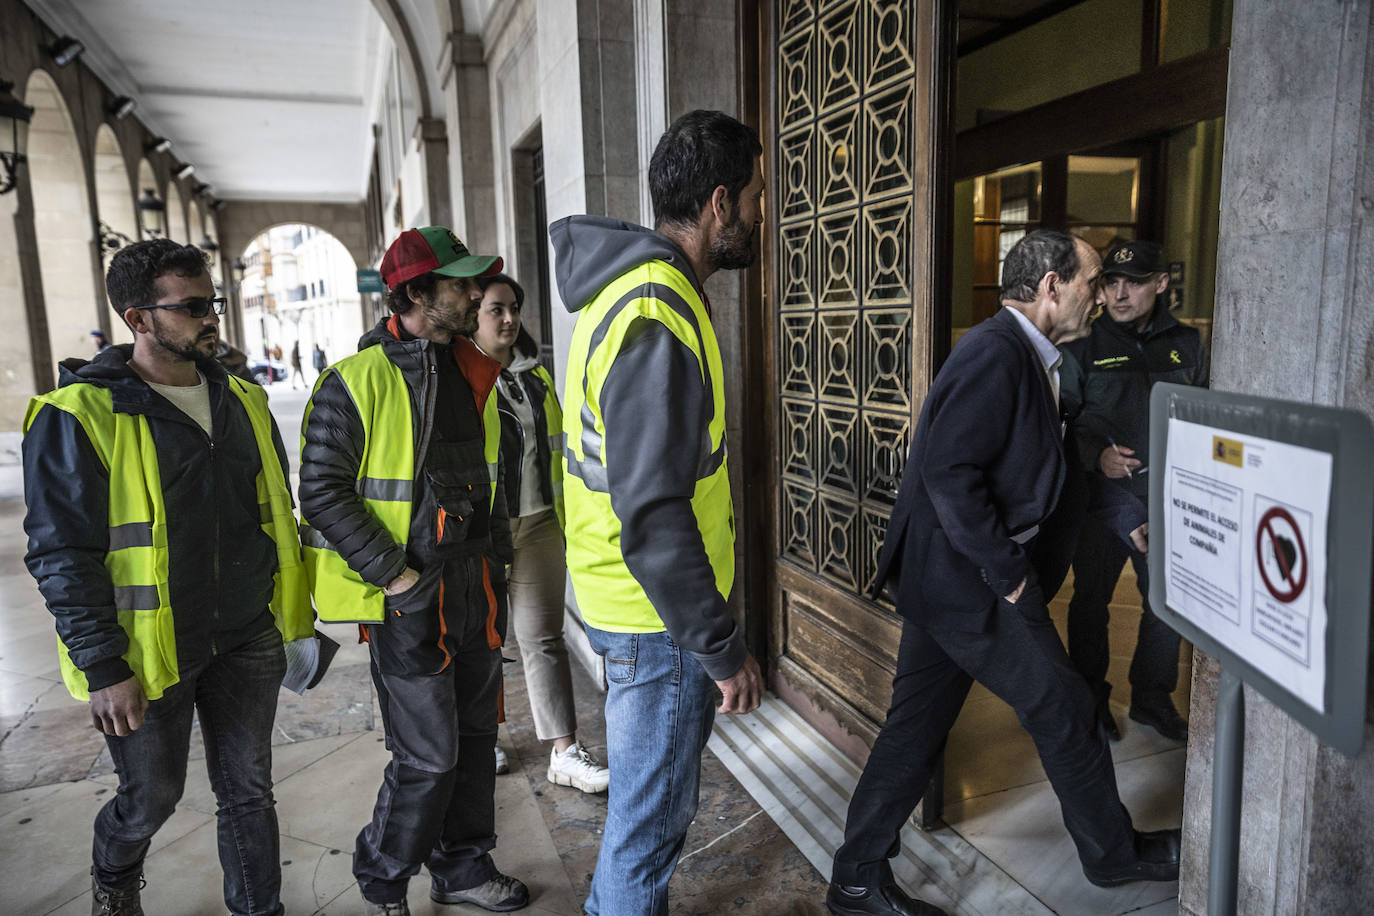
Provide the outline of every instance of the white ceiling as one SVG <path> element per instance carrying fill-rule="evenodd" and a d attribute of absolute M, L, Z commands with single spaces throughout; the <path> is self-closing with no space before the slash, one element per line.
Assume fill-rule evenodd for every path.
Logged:
<path fill-rule="evenodd" d="M 364 197 L 371 153 L 370 118 L 379 50 L 390 46 L 391 38 L 368 0 L 26 0 L 55 31 L 79 38 L 87 48 L 82 60 L 117 93 L 129 95 L 139 102 L 135 115 L 152 131 L 173 140 L 172 158 L 195 165 L 197 179 L 212 185 L 217 198 L 350 201 Z"/>

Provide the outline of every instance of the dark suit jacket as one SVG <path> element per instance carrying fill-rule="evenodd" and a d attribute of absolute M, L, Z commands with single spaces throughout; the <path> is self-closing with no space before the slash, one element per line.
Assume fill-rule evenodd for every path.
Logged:
<path fill-rule="evenodd" d="M 937 376 L 923 406 L 879 561 L 875 591 L 888 587 L 902 615 L 915 623 L 971 631 L 985 631 L 999 597 L 1011 593 L 1032 572 L 1050 598 L 1066 575 L 1088 500 L 1089 483 L 1076 462 L 1067 460 L 1061 422 L 1043 364 L 1014 317 L 1005 308 L 964 335 Z M 1146 520 L 1143 504 L 1116 487 L 1103 486 L 1093 491 L 1094 514 L 1122 537 Z M 1039 524 L 1041 530 L 1029 545 L 1021 546 L 1011 538 Z"/>

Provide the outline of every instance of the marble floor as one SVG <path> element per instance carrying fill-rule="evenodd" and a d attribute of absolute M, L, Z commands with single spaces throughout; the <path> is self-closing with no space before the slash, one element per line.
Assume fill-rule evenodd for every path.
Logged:
<path fill-rule="evenodd" d="M 0 448 L 0 618 L 7 637 L 0 646 L 0 869 L 0 911 L 27 914 L 88 913 L 90 820 L 117 785 L 101 737 L 90 728 L 85 706 L 70 700 L 58 679 L 52 621 L 23 565 L 22 486 L 18 469 Z M 672 885 L 671 913 L 823 914 L 825 881 L 859 769 L 788 707 L 771 696 L 756 714 L 719 720 L 703 762 L 702 799 Z M 894 870 L 907 889 L 958 914 L 1164 914 L 1177 912 L 1177 884 L 1138 884 L 1107 891 L 1086 883 L 1030 741 L 1007 706 L 975 686 L 948 744 L 945 825 L 928 833 L 908 824 Z M 386 758 L 364 647 L 355 644 L 346 626 L 330 630 L 343 646 L 323 684 L 303 697 L 282 692 L 274 744 L 274 771 L 282 838 L 283 900 L 290 914 L 340 914 L 361 912 L 349 862 L 355 834 L 369 813 Z M 512 773 L 497 779 L 498 865 L 531 885 L 533 913 L 578 914 L 589 885 L 605 813 L 605 798 L 554 786 L 545 779 L 548 749 L 533 734 L 517 650 L 509 646 L 502 745 L 509 752 Z M 202 765 L 192 764 L 181 807 L 155 838 L 146 866 L 145 906 L 151 915 L 223 913 L 215 848 L 214 803 Z M 1112 747 L 1123 799 L 1142 830 L 1178 824 L 1181 815 L 1184 750 L 1124 716 L 1129 697 L 1119 685 L 1114 701 L 1125 738 Z M 605 754 L 599 685 L 578 666 L 575 675 L 580 738 L 596 753 Z M 1112 627 L 1112 681 L 1123 686 L 1133 637 L 1132 582 L 1122 581 Z M 290 444 L 305 394 L 273 386 L 273 407 Z M 440 907 L 429 901 L 423 875 L 411 885 L 410 902 L 415 914 L 482 912 L 472 907 Z M 1185 710 L 1189 670 L 1184 665 L 1178 705 Z M 1063 596 L 1051 606 L 1062 628 Z M 191 757 L 204 757 L 194 738 Z"/>

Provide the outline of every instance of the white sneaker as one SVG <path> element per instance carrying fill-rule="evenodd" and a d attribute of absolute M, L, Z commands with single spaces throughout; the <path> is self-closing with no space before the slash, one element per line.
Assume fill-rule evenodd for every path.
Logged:
<path fill-rule="evenodd" d="M 499 745 L 494 748 L 495 769 L 495 773 L 499 775 L 509 773 L 509 765 L 507 755 Z"/>
<path fill-rule="evenodd" d="M 557 785 L 574 787 L 586 793 L 594 794 L 606 791 L 609 783 L 609 770 L 592 756 L 580 743 L 574 742 L 563 754 L 552 749 L 547 774 L 548 781 Z"/>

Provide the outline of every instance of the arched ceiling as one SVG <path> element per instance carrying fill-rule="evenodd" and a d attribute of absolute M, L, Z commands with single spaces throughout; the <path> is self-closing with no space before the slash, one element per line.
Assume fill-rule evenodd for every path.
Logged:
<path fill-rule="evenodd" d="M 368 0 L 100 0 L 25 0 L 56 32 L 74 35 L 88 48 L 82 60 L 114 91 L 137 99 L 136 116 L 153 132 L 172 139 L 171 157 L 195 165 L 197 180 L 211 184 L 215 196 L 228 199 L 354 201 L 364 196 L 371 154 L 370 116 L 379 89 L 376 62 L 393 38 Z M 435 22 L 434 0 L 391 0 L 414 35 L 412 18 L 428 12 L 428 26 Z M 415 65 L 427 82 L 435 69 L 432 57 Z M 427 55 L 432 34 L 419 42 L 421 55 Z"/>

